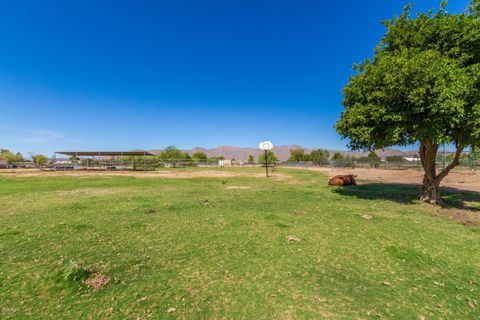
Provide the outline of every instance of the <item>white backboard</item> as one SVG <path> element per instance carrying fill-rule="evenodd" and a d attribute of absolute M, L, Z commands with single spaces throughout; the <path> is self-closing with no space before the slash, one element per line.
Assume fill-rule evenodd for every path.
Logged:
<path fill-rule="evenodd" d="M 268 141 L 264 141 L 259 144 L 259 148 L 262 150 L 271 150 L 273 149 L 273 145 L 272 142 Z"/>

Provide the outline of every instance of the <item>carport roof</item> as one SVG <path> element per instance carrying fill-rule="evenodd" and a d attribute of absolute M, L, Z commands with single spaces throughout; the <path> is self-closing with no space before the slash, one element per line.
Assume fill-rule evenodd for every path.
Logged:
<path fill-rule="evenodd" d="M 148 151 L 139 150 L 137 151 L 57 151 L 54 153 L 59 154 L 60 154 L 72 156 L 153 156 L 157 155 L 153 153 Z"/>

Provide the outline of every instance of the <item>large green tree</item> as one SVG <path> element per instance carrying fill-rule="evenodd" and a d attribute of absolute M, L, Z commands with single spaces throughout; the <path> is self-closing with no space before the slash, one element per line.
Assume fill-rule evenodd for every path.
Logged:
<path fill-rule="evenodd" d="M 297 148 L 298 149 L 294 149 L 290 150 L 290 158 L 287 160 L 290 161 L 295 162 L 308 161 L 309 157 L 308 156 L 303 149 Z"/>
<path fill-rule="evenodd" d="M 344 111 L 336 126 L 337 131 L 345 138 L 350 139 L 350 147 L 355 150 L 366 150 L 379 149 L 396 145 L 404 146 L 417 144 L 424 172 L 422 200 L 432 203 L 442 203 L 439 188 L 441 182 L 458 163 L 462 152 L 467 146 L 480 145 L 480 0 L 474 0 L 466 12 L 461 14 L 451 14 L 446 11 L 446 1 L 443 2 L 439 11 L 412 15 L 411 6 L 407 6 L 401 15 L 391 20 L 384 22 L 387 32 L 377 47 L 373 59 L 368 59 L 355 67 L 356 73 L 344 89 Z M 444 143 L 455 145 L 456 151 L 453 160 L 441 171 L 436 168 L 435 161 L 439 146 Z"/>

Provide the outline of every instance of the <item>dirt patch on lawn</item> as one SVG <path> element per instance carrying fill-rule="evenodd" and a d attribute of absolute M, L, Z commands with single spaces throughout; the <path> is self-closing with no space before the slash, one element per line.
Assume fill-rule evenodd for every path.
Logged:
<path fill-rule="evenodd" d="M 7 214 L 12 214 L 12 211 L 6 208 L 0 208 L 0 215 Z"/>
<path fill-rule="evenodd" d="M 251 187 L 245 186 L 227 186 L 227 189 L 231 190 L 240 189 L 251 189 Z"/>
<path fill-rule="evenodd" d="M 91 277 L 87 278 L 84 282 L 86 286 L 96 291 L 107 285 L 110 281 L 110 277 L 100 274 L 93 274 Z"/>
<path fill-rule="evenodd" d="M 167 171 L 162 171 L 152 172 L 152 175 L 157 176 L 172 178 L 181 178 L 210 177 L 215 178 L 244 177 L 261 178 L 265 178 L 265 173 L 260 173 L 245 171 L 227 171 L 205 170 L 200 171 L 181 171 L 177 172 Z M 271 173 L 270 177 L 277 180 L 282 180 L 291 178 L 291 176 L 281 173 Z"/>
<path fill-rule="evenodd" d="M 242 177 L 265 178 L 265 174 L 258 172 L 252 172 L 247 169 L 244 171 L 240 170 L 236 171 L 206 170 L 194 170 L 196 171 L 170 169 L 146 172 L 136 171 L 81 171 L 52 171 L 30 170 L 29 169 L 23 170 L 19 169 L 14 172 L 10 171 L 0 170 L 0 175 L 16 177 L 58 176 L 63 177 L 99 177 L 122 176 L 129 176 L 143 178 L 176 178 L 180 179 L 199 178 L 219 178 Z M 269 174 L 271 178 L 277 180 L 288 180 L 293 178 L 291 176 L 283 173 L 274 172 Z"/>
<path fill-rule="evenodd" d="M 480 226 L 480 211 L 465 210 L 454 208 L 438 207 L 434 207 L 428 204 L 424 204 L 425 208 L 431 212 L 433 216 L 436 216 L 445 218 L 455 220 L 465 225 L 477 227 Z"/>
<path fill-rule="evenodd" d="M 123 191 L 122 188 L 82 188 L 84 189 L 66 190 L 57 191 L 56 190 L 55 195 L 60 196 L 65 196 L 69 197 L 76 196 L 99 196 L 110 195 L 119 193 Z"/>

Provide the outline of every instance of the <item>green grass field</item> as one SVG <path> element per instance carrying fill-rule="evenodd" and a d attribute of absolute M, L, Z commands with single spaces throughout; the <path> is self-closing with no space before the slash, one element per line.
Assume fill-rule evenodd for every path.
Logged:
<path fill-rule="evenodd" d="M 308 171 L 284 171 L 291 179 L 282 180 L 245 177 L 174 179 L 125 177 L 0 177 L 0 318 L 69 319 L 414 319 L 480 319 L 480 230 L 445 218 L 433 217 L 428 207 L 413 200 L 416 190 L 384 185 L 345 190 L 327 187 L 327 175 Z M 91 273 L 98 273 L 111 278 L 107 285 L 95 291 L 85 285 L 84 280 Z M 288 236 L 296 236 L 300 241 L 287 241 Z M 374 218 L 365 220 L 365 213 Z"/>

